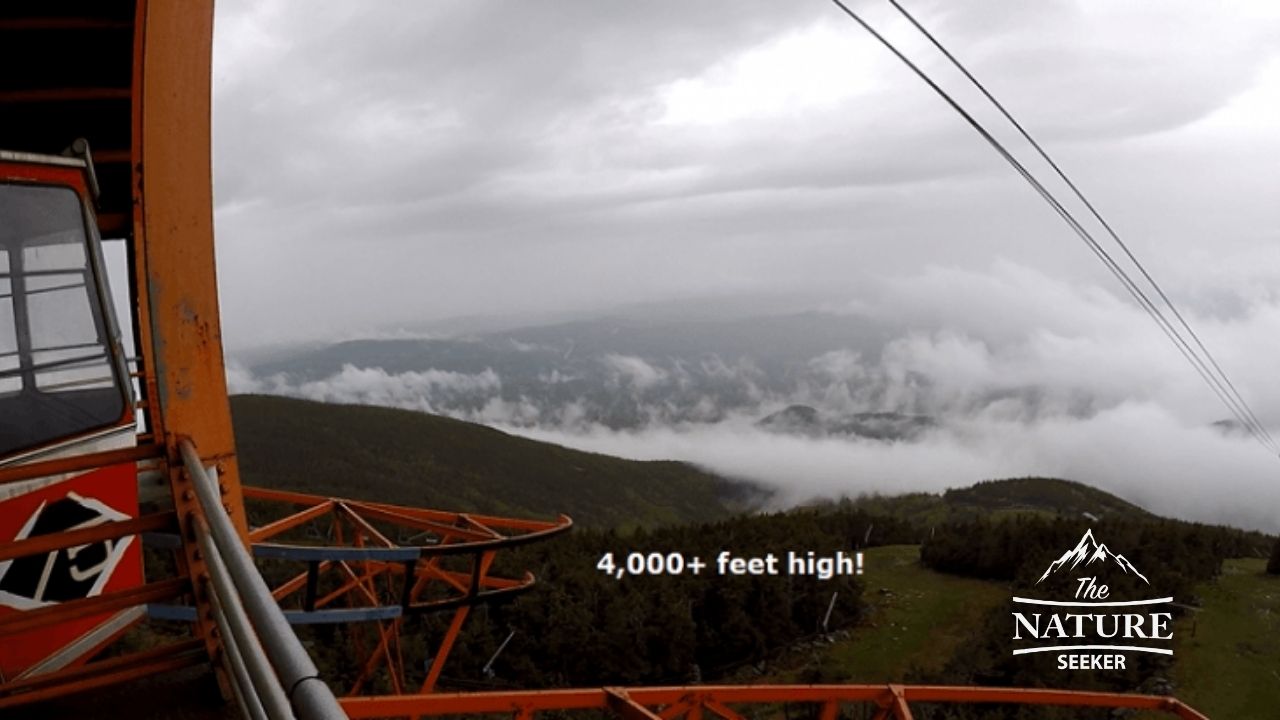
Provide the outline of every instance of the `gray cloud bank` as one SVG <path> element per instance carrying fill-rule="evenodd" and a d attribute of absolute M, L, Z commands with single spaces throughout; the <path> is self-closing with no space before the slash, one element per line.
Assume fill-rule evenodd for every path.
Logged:
<path fill-rule="evenodd" d="M 1073 478 L 1101 487 L 1162 514 L 1275 530 L 1280 529 L 1280 463 L 1247 436 L 1212 424 L 1228 414 L 1142 312 L 1103 289 L 1053 279 L 1022 265 L 1003 260 L 980 272 L 942 266 L 882 282 L 875 293 L 843 306 L 866 327 L 894 329 L 882 340 L 836 336 L 775 358 L 758 347 L 709 353 L 689 339 L 635 346 L 625 334 L 590 349 L 582 339 L 566 345 L 560 330 L 487 336 L 486 342 L 506 350 L 469 366 L 413 367 L 431 360 L 412 355 L 383 367 L 344 361 L 336 368 L 262 374 L 234 365 L 229 375 L 233 391 L 269 392 L 332 402 L 379 404 L 447 414 L 561 444 L 635 458 L 685 460 L 778 489 L 778 502 L 791 505 L 814 497 L 933 490 L 998 477 L 1041 475 Z M 1268 358 L 1280 355 L 1280 299 L 1261 281 L 1222 314 L 1196 314 L 1190 318 L 1266 425 L 1280 426 L 1280 396 Z M 845 434 L 806 436 L 769 432 L 757 423 L 762 417 L 793 404 L 808 405 L 829 419 L 876 411 L 924 415 L 938 421 L 908 438 L 890 442 Z M 548 352 L 553 364 L 523 367 Z M 774 324 L 801 320 L 758 321 L 763 334 Z M 335 356 L 354 359 L 355 344 Z M 819 334 L 814 325 L 792 341 Z M 735 335 L 715 341 L 727 349 Z"/>

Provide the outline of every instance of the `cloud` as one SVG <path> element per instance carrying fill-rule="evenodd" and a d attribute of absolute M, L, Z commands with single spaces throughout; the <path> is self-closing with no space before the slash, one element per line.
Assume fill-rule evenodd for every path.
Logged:
<path fill-rule="evenodd" d="M 667 372 L 651 365 L 641 358 L 610 353 L 605 355 L 602 360 L 611 374 L 613 383 L 617 385 L 628 385 L 642 391 L 667 382 L 669 376 Z"/>
<path fill-rule="evenodd" d="M 225 371 L 228 394 L 249 394 L 261 392 L 262 385 L 249 368 L 233 359 L 228 358 L 225 365 Z"/>
<path fill-rule="evenodd" d="M 491 395 L 501 389 L 501 382 L 496 373 L 488 369 L 476 375 L 431 369 L 420 372 L 389 373 L 381 368 L 363 368 L 345 364 L 341 371 L 324 379 L 294 384 L 285 376 L 279 375 L 247 385 L 258 391 L 338 404 L 365 404 L 436 413 L 435 403 L 471 401 L 486 406 Z"/>
<path fill-rule="evenodd" d="M 1227 436 L 1205 426 L 1187 425 L 1156 405 L 1127 403 L 1083 419 L 1063 416 L 1029 423 L 982 415 L 927 433 L 918 442 L 900 443 L 777 435 L 740 422 L 621 432 L 598 428 L 586 433 L 533 428 L 506 428 L 511 432 L 584 450 L 643 460 L 679 458 L 726 476 L 749 480 L 778 491 L 778 505 L 786 506 L 808 500 L 875 493 L 937 492 L 987 479 L 1030 476 L 1062 477 L 1088 483 L 1162 515 L 1280 532 L 1274 508 L 1280 507 L 1280 466 L 1249 439 Z"/>
<path fill-rule="evenodd" d="M 349 365 L 324 380 L 297 384 L 282 376 L 256 379 L 240 365 L 228 364 L 228 382 L 234 391 L 275 392 L 334 402 L 366 402 L 447 414 L 578 448 L 642 459 L 678 459 L 777 488 L 781 504 L 846 494 L 934 491 L 987 479 L 1032 475 L 1062 477 L 1092 484 L 1164 515 L 1280 531 L 1280 464 L 1245 433 L 1224 432 L 1213 423 L 1231 415 L 1145 314 L 1106 285 L 1075 283 L 1009 260 L 998 260 L 984 269 L 936 265 L 864 286 L 852 306 L 894 330 L 877 350 L 859 336 L 840 339 L 848 345 L 783 364 L 767 364 L 751 354 L 699 354 L 694 360 L 643 351 L 581 350 L 580 367 L 537 371 L 525 385 L 488 369 L 475 375 L 434 370 L 393 374 Z M 1264 423 L 1280 435 L 1280 388 L 1273 382 L 1275 357 L 1280 357 L 1280 294 L 1266 283 L 1276 267 L 1264 264 L 1237 274 L 1257 279 L 1226 290 L 1221 304 L 1183 307 L 1187 317 Z M 833 436 L 814 438 L 766 432 L 755 421 L 790 404 L 811 404 L 826 418 L 885 411 L 927 415 L 938 421 L 904 440 L 892 442 Z M 1213 287 L 1214 268 L 1206 265 L 1206 285 Z M 679 346 L 651 327 L 668 349 Z M 529 354 L 508 344 L 513 358 Z"/>
<path fill-rule="evenodd" d="M 860 307 L 893 326 L 915 328 L 886 345 L 879 369 L 904 387 L 912 373 L 929 377 L 929 404 L 938 407 L 964 407 L 990 393 L 1032 387 L 1042 389 L 1041 400 L 1056 399 L 1069 405 L 1084 396 L 1102 408 L 1130 400 L 1158 403 L 1180 417 L 1202 421 L 1228 416 L 1228 412 L 1152 320 L 1113 284 L 1081 284 L 1006 260 L 996 260 L 987 270 L 936 266 L 884 280 Z M 1280 424 L 1280 392 L 1270 380 L 1272 373 L 1266 358 L 1280 356 L 1280 298 L 1250 281 L 1229 289 L 1222 285 L 1223 312 L 1177 298 L 1183 314 L 1263 420 Z M 852 371 L 853 378 L 867 371 L 859 366 Z M 1254 270 L 1266 277 L 1270 271 L 1264 267 Z M 1208 264 L 1205 277 L 1215 272 Z"/>

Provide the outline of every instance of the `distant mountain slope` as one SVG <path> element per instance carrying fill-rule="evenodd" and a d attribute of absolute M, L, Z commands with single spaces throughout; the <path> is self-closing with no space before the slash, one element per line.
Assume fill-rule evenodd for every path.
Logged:
<path fill-rule="evenodd" d="M 723 320 L 649 321 L 617 317 L 606 317 L 474 335 L 428 339 L 359 339 L 308 349 L 252 366 L 261 377 L 283 372 L 301 380 L 317 380 L 339 372 L 343 366 L 380 367 L 390 373 L 435 369 L 463 373 L 477 373 L 490 368 L 507 378 L 532 377 L 554 370 L 573 375 L 590 370 L 600 359 L 612 355 L 636 356 L 655 362 L 677 359 L 690 364 L 712 355 L 729 363 L 747 356 L 762 369 L 777 372 L 833 350 L 853 350 L 869 358 L 878 357 L 882 346 L 894 337 L 887 326 L 860 316 L 813 312 Z"/>
<path fill-rule="evenodd" d="M 583 452 L 509 435 L 487 427 L 418 412 L 365 406 L 325 404 L 281 397 L 246 395 L 231 398 L 237 445 L 243 478 L 247 484 L 453 510 L 546 517 L 563 511 L 584 525 L 622 527 L 717 519 L 743 507 L 756 491 L 679 462 L 640 462 Z"/>
<path fill-rule="evenodd" d="M 1088 514 L 1097 518 L 1110 517 L 1151 517 L 1151 512 L 1109 493 L 1079 482 L 1049 478 L 1015 478 L 980 482 L 967 488 L 947 490 L 943 496 L 944 500 L 955 507 L 980 509 L 1019 509 L 1049 511 L 1067 515 L 1081 516 Z"/>
<path fill-rule="evenodd" d="M 868 496 L 852 501 L 854 505 L 872 512 L 889 515 L 916 523 L 930 525 L 953 521 L 1022 514 L 1053 515 L 1096 521 L 1105 518 L 1123 518 L 1146 519 L 1154 517 L 1151 513 L 1140 507 L 1102 490 L 1075 481 L 1034 477 L 983 481 L 968 487 L 951 489 L 940 494 L 914 493 L 895 496 Z"/>
<path fill-rule="evenodd" d="M 617 429 L 719 421 L 736 414 L 761 414 L 798 394 L 816 403 L 829 385 L 844 381 L 840 368 L 851 361 L 874 363 L 891 336 L 881 324 L 856 316 L 814 312 L 731 320 L 647 321 L 611 317 L 462 337 L 423 339 L 373 339 L 353 340 L 275 357 L 247 368 L 257 384 L 242 386 L 246 390 L 333 402 L 351 402 L 429 410 L 456 418 L 521 426 L 581 428 L 596 425 Z M 882 407 L 872 383 L 866 383 L 858 402 L 876 410 Z"/>
<path fill-rule="evenodd" d="M 935 419 L 926 415 L 915 415 L 892 412 L 824 413 L 811 406 L 795 404 L 773 413 L 756 422 L 756 426 L 771 432 L 812 437 L 834 436 L 839 437 L 859 437 L 868 439 L 888 441 L 910 441 L 918 439 L 922 434 L 938 425 Z"/>

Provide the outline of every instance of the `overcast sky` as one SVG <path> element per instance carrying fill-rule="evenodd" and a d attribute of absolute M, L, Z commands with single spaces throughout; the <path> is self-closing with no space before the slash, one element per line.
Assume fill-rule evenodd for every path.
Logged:
<path fill-rule="evenodd" d="M 305 2 L 219 0 L 215 36 L 215 175 L 217 238 L 226 342 L 233 348 L 279 339 L 314 338 L 457 315 L 587 311 L 621 303 L 724 295 L 800 293 L 856 303 L 868 287 L 944 268 L 995 274 L 1003 261 L 1109 292 L 1120 289 L 1094 257 L 966 125 L 870 38 L 825 0 L 708 2 Z M 1195 310 L 1237 314 L 1269 294 L 1280 277 L 1280 202 L 1280 6 L 1272 2 L 983 0 L 967 2 L 909 0 L 906 4 L 1033 130 L 1103 209 L 1157 277 Z M 884 1 L 852 1 L 967 103 L 975 98 Z"/>
<path fill-rule="evenodd" d="M 771 298 L 875 315 L 903 329 L 883 360 L 887 367 L 924 372 L 955 398 L 1015 383 L 1103 400 L 1087 421 L 1066 414 L 1031 423 L 1001 410 L 966 417 L 923 447 L 744 439 L 731 425 L 629 434 L 532 430 L 551 440 L 634 457 L 678 457 L 757 479 L 808 478 L 791 496 L 842 488 L 852 472 L 866 487 L 929 489 L 1007 475 L 1052 474 L 1085 480 L 1172 515 L 1277 529 L 1278 465 L 1246 437 L 1224 437 L 1207 426 L 1228 414 L 1091 253 L 959 117 L 827 0 L 700 2 L 330 2 L 219 0 L 215 34 L 214 123 L 216 217 L 225 342 L 234 350 L 265 343 L 382 334 L 453 316 L 589 315 L 630 303 L 685 301 L 692 310 L 722 298 Z M 1280 201 L 1280 3 L 1188 0 L 903 0 L 1030 129 L 1090 196 L 1187 315 L 1265 424 L 1280 427 Z M 1031 154 L 885 0 L 852 0 L 851 5 L 892 38 L 1025 160 Z"/>

